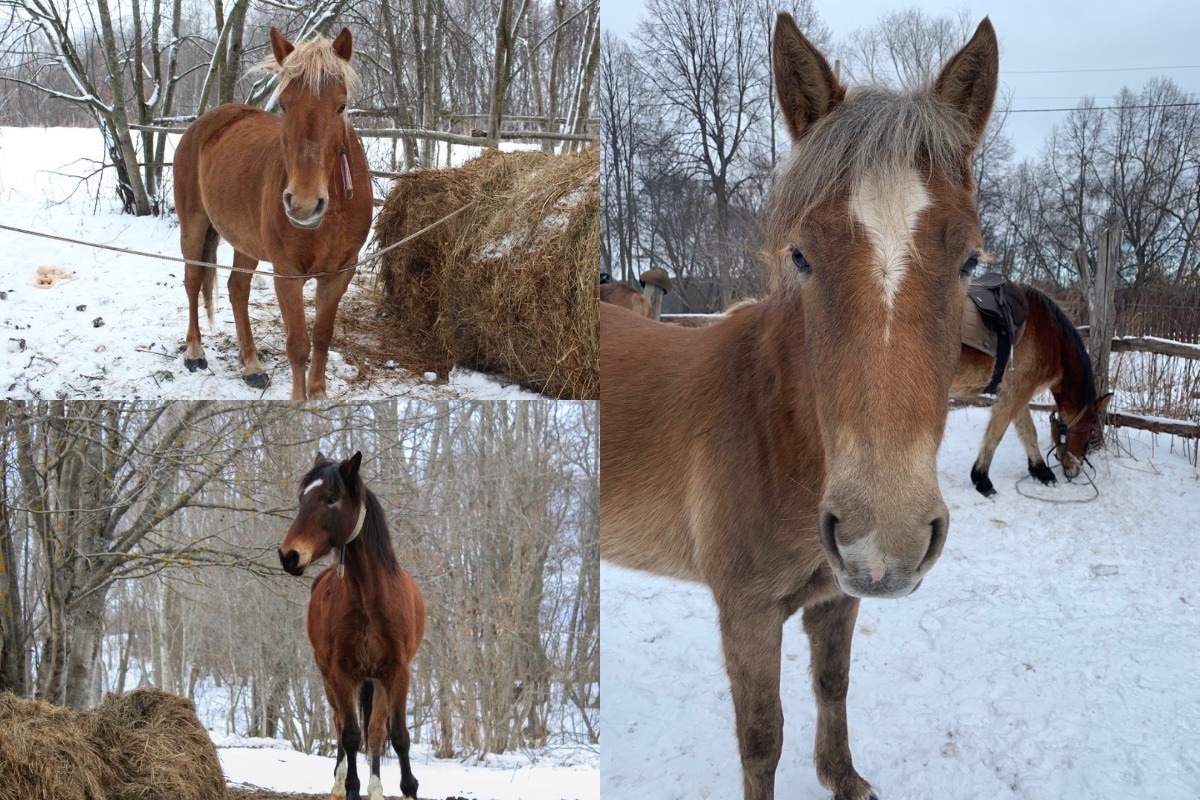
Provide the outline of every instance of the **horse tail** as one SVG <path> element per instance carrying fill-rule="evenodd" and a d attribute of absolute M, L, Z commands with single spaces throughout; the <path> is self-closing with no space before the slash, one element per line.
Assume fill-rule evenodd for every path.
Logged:
<path fill-rule="evenodd" d="M 214 289 L 216 281 L 216 269 L 212 267 L 202 267 L 203 274 L 201 287 L 210 330 L 215 329 L 215 318 Z M 205 237 L 203 260 L 210 263 L 216 263 L 216 254 L 219 241 L 219 236 L 214 228 L 210 226 Z"/>

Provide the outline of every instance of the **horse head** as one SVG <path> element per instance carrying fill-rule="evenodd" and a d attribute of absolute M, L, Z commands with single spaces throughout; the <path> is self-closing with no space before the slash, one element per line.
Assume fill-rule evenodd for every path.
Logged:
<path fill-rule="evenodd" d="M 345 27 L 333 41 L 317 40 L 294 45 L 272 26 L 270 36 L 279 82 L 278 104 L 281 112 L 282 139 L 287 180 L 281 197 L 285 213 L 292 224 L 300 228 L 314 229 L 320 226 L 329 207 L 330 191 L 337 191 L 338 176 L 345 180 L 342 161 L 347 145 L 349 123 L 346 113 L 348 100 L 357 80 L 350 66 L 353 37 Z M 341 188 L 349 193 L 349 185 Z"/>
<path fill-rule="evenodd" d="M 279 549 L 280 562 L 285 571 L 296 576 L 302 575 L 306 566 L 326 556 L 335 548 L 343 547 L 358 537 L 363 527 L 368 507 L 365 487 L 359 478 L 361 452 L 356 452 L 351 458 L 337 463 L 318 453 L 314 465 L 301 481 L 298 494 L 299 510 Z"/>
<path fill-rule="evenodd" d="M 1095 426 L 1102 413 L 1107 407 L 1113 393 L 1109 392 L 1072 412 L 1060 404 L 1058 410 L 1051 413 L 1051 425 L 1054 438 L 1055 453 L 1063 468 L 1065 474 L 1069 479 L 1078 476 L 1092 441 Z"/>
<path fill-rule="evenodd" d="M 911 593 L 942 551 L 948 528 L 948 513 L 939 488 L 936 459 L 947 416 L 949 391 L 959 357 L 962 310 L 971 273 L 984 253 L 970 159 L 984 136 L 998 84 L 998 46 L 993 28 L 986 18 L 966 45 L 950 59 L 930 86 L 906 93 L 866 87 L 847 92 L 821 53 L 803 36 L 790 15 L 781 12 L 774 34 L 773 63 L 781 113 L 794 143 L 772 193 L 767 257 L 776 290 L 795 294 L 802 308 L 807 358 L 815 386 L 815 410 L 825 454 L 825 480 L 818 513 L 819 540 L 840 588 L 850 595 L 896 597 Z"/>

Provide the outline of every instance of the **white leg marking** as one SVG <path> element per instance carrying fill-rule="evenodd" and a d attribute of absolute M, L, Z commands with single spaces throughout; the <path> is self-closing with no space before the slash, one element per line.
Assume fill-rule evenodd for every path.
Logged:
<path fill-rule="evenodd" d="M 302 494 L 306 494 L 310 491 L 324 484 L 322 478 L 318 478 L 307 486 L 304 490 Z"/>
<path fill-rule="evenodd" d="M 335 780 L 334 785 L 331 791 L 331 796 L 335 798 L 342 798 L 346 797 L 346 790 L 345 785 L 348 768 L 348 757 L 344 759 L 338 765 L 335 772 Z"/>
<path fill-rule="evenodd" d="M 383 800 L 383 791 L 381 781 L 378 775 L 372 774 L 369 781 L 368 788 L 368 800 Z"/>
<path fill-rule="evenodd" d="M 875 253 L 885 303 L 890 313 L 896 295 L 907 271 L 913 235 L 919 213 L 930 205 L 931 199 L 917 171 L 912 168 L 890 180 L 868 178 L 855 188 L 849 206 L 854 218 L 866 230 Z"/>

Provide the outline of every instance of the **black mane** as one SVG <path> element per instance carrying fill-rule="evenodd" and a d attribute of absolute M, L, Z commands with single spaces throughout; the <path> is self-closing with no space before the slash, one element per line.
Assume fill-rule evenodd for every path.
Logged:
<path fill-rule="evenodd" d="M 1032 301 L 1036 301 L 1043 305 L 1061 329 L 1083 365 L 1085 381 L 1083 404 L 1091 404 L 1097 399 L 1094 376 L 1091 359 L 1082 338 L 1079 334 L 1074 323 L 1050 297 L 1034 287 L 1023 284 L 1026 295 Z"/>
<path fill-rule="evenodd" d="M 301 487 L 307 486 L 313 481 L 320 479 L 330 488 L 341 494 L 355 495 L 361 490 L 366 507 L 366 515 L 363 526 L 358 538 L 374 557 L 376 562 L 390 572 L 395 572 L 399 567 L 391 539 L 384 510 L 376 495 L 356 476 L 352 482 L 347 482 L 337 462 L 327 461 L 313 467 L 300 482 Z"/>

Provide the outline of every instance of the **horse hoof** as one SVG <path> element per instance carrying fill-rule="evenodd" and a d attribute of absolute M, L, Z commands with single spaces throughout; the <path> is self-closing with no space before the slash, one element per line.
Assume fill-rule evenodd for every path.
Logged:
<path fill-rule="evenodd" d="M 194 372 L 198 370 L 206 370 L 208 366 L 206 358 L 201 357 L 199 358 L 185 358 L 185 366 L 190 372 Z"/>
<path fill-rule="evenodd" d="M 1052 470 L 1045 463 L 1037 464 L 1030 463 L 1028 468 L 1030 475 L 1038 480 L 1045 485 L 1057 484 L 1057 480 Z"/>
<path fill-rule="evenodd" d="M 269 385 L 270 381 L 269 375 L 264 372 L 243 375 L 244 382 L 251 387 L 257 389 L 264 389 Z"/>
<path fill-rule="evenodd" d="M 977 485 L 975 487 L 979 493 L 985 497 L 990 498 L 996 496 L 997 492 L 990 483 Z"/>

